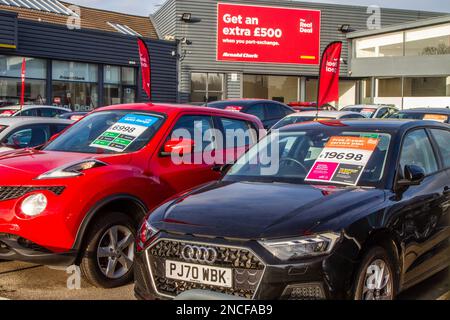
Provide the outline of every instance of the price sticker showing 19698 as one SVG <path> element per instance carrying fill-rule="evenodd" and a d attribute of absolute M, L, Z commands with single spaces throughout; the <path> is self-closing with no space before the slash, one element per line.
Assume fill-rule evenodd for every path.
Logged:
<path fill-rule="evenodd" d="M 379 142 L 379 138 L 367 137 L 337 136 L 333 136 L 327 143 L 308 174 L 306 180 L 311 181 L 328 182 L 349 185 L 357 185 L 358 182 L 366 166 Z"/>
<path fill-rule="evenodd" d="M 132 114 L 127 114 L 101 134 L 97 139 L 92 142 L 91 147 L 106 149 L 119 152 L 123 152 L 140 136 L 150 127 L 156 123 L 159 118 L 152 116 Z"/>

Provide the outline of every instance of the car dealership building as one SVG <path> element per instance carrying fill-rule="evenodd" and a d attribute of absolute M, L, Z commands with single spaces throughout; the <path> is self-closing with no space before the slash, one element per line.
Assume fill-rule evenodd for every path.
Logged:
<path fill-rule="evenodd" d="M 365 102 L 387 103 L 407 107 L 411 105 L 429 103 L 428 96 L 437 106 L 450 98 L 450 20 L 441 13 L 381 8 L 380 15 L 376 16 L 377 8 L 291 1 L 254 0 L 246 1 L 222 0 L 167 0 L 152 16 L 161 39 L 179 42 L 179 99 L 184 102 L 201 102 L 229 98 L 259 98 L 272 99 L 284 102 L 299 101 L 316 101 L 318 81 L 318 63 L 320 54 L 328 43 L 339 40 L 344 42 L 342 57 L 339 106 Z"/>
<path fill-rule="evenodd" d="M 141 87 L 138 49 L 136 41 L 138 36 L 143 37 L 151 49 L 152 71 L 152 93 L 154 101 L 177 102 L 177 60 L 174 54 L 176 50 L 176 43 L 159 39 L 150 17 L 142 17 L 77 6 L 55 0 L 1 0 L 0 5 L 0 106 L 19 102 L 21 89 L 21 66 L 23 58 L 26 58 L 25 103 L 51 104 L 69 107 L 76 111 L 90 110 L 105 105 L 143 101 L 147 99 Z"/>

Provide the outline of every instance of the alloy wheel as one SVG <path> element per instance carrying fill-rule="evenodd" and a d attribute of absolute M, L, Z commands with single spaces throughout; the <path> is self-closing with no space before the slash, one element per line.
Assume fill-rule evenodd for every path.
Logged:
<path fill-rule="evenodd" d="M 393 280 L 391 272 L 389 267 L 387 263 L 381 259 L 377 259 L 370 263 L 366 270 L 364 281 L 364 286 L 362 294 L 362 300 L 393 300 Z"/>
<path fill-rule="evenodd" d="M 97 251 L 97 262 L 100 269 L 105 276 L 110 279 L 118 279 L 124 276 L 132 269 L 134 257 L 134 248 L 135 238 L 131 230 L 125 226 L 115 225 L 106 230 L 100 239 Z"/>

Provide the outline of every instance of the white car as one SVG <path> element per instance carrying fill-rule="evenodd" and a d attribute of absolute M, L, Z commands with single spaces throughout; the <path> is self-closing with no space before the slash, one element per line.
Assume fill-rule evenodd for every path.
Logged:
<path fill-rule="evenodd" d="M 353 105 L 347 106 L 342 109 L 342 111 L 349 111 L 356 112 L 360 113 L 367 118 L 387 118 L 394 114 L 398 112 L 399 110 L 393 106 L 389 105 L 380 105 L 376 104 L 378 105 Z"/>
<path fill-rule="evenodd" d="M 0 117 L 14 117 L 18 116 L 41 117 L 48 117 L 52 118 L 62 114 L 72 112 L 70 109 L 60 107 L 40 105 L 25 105 L 22 107 L 18 105 L 2 107 L 0 109 Z"/>
<path fill-rule="evenodd" d="M 270 130 L 277 129 L 289 125 L 304 122 L 319 120 L 347 119 L 366 119 L 362 114 L 356 112 L 344 111 L 327 111 L 309 111 L 290 114 L 275 124 Z"/>
<path fill-rule="evenodd" d="M 8 151 L 16 149 L 35 147 L 46 143 L 52 136 L 61 132 L 74 122 L 73 120 L 69 120 L 35 117 L 0 117 L 0 152 Z"/>

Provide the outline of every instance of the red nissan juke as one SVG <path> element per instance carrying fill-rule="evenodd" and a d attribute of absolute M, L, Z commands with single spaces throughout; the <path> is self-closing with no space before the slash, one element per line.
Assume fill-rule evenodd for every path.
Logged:
<path fill-rule="evenodd" d="M 252 144 L 257 142 L 258 132 L 262 127 L 261 121 L 249 115 L 202 107 L 146 104 L 131 104 L 100 108 L 85 117 L 43 147 L 0 154 L 0 260 L 18 260 L 56 266 L 79 265 L 86 280 L 99 287 L 115 287 L 131 282 L 137 227 L 147 212 L 168 198 L 199 185 L 218 179 L 220 174 L 216 168 L 243 153 Z M 243 129 L 251 132 L 248 139 L 227 149 L 218 145 L 215 137 L 208 143 L 197 143 L 195 139 L 182 139 L 182 147 L 180 152 L 180 138 L 174 140 L 172 133 L 176 130 L 192 134 L 197 129 L 225 134 L 229 130 Z M 201 156 L 207 150 L 216 154 L 221 153 L 223 161 L 214 163 L 203 161 Z M 170 155 L 183 154 L 199 160 L 176 165 Z"/>

